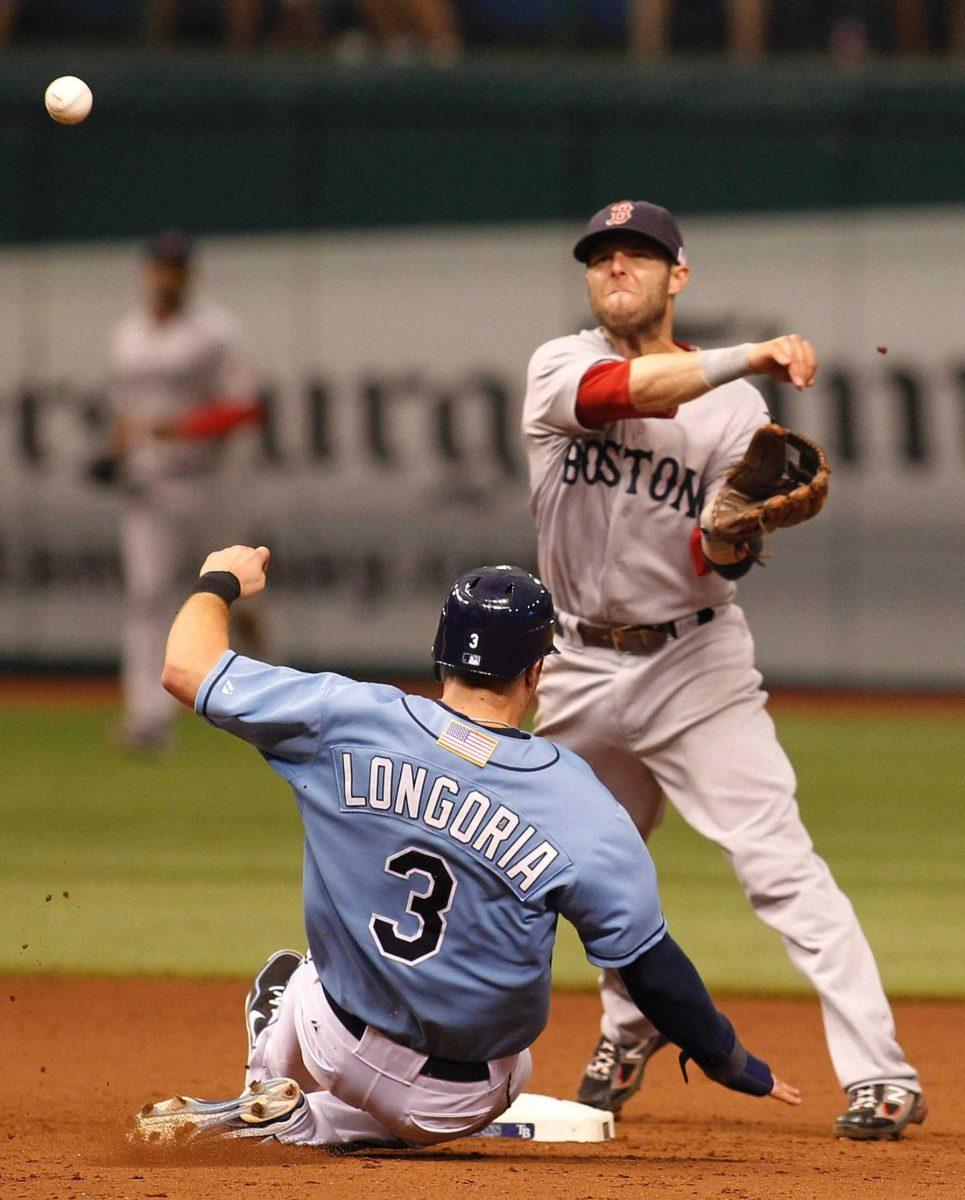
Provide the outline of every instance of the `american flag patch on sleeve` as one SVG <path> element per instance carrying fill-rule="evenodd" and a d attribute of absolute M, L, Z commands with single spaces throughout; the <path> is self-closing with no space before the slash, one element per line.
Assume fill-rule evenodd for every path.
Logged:
<path fill-rule="evenodd" d="M 455 754 L 481 767 L 486 765 L 499 744 L 497 739 L 455 719 L 451 719 L 437 739 L 437 744 Z"/>

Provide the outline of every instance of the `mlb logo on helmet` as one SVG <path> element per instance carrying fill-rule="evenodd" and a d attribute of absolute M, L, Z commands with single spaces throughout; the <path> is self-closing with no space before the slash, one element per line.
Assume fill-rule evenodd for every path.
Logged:
<path fill-rule="evenodd" d="M 630 220 L 634 211 L 634 202 L 630 201 L 622 201 L 614 204 L 610 206 L 610 213 L 604 224 L 608 226 L 623 225 Z"/>
<path fill-rule="evenodd" d="M 474 667 L 479 667 L 482 663 L 482 659 L 481 654 L 476 652 L 479 648 L 480 644 L 480 634 L 475 631 L 471 631 L 468 636 L 467 643 L 469 652 L 462 653 L 462 663 L 467 666 Z"/>

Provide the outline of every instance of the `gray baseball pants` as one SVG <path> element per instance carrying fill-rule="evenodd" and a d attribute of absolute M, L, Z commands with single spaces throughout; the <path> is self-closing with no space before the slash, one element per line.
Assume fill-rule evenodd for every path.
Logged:
<path fill-rule="evenodd" d="M 733 604 L 718 610 L 712 623 L 692 628 L 648 657 L 582 645 L 574 631 L 575 619 L 562 613 L 562 654 L 547 658 L 538 695 L 537 732 L 582 755 L 630 814 L 645 840 L 660 821 L 665 796 L 693 828 L 722 847 L 757 915 L 780 934 L 792 963 L 812 984 L 819 995 L 830 1056 L 842 1088 L 871 1081 L 894 1081 L 918 1089 L 917 1073 L 904 1059 L 874 958 L 851 905 L 814 849 L 797 807 L 795 774 L 777 739 L 754 663 L 752 639 L 741 609 Z M 631 1001 L 616 972 L 604 971 L 601 982 L 604 1035 L 619 1044 L 632 1045 L 653 1033 L 653 1027 Z"/>

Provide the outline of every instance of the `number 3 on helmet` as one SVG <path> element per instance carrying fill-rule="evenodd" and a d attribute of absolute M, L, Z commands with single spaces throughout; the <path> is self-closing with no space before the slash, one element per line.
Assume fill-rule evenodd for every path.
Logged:
<path fill-rule="evenodd" d="M 548 654 L 558 653 L 553 643 L 555 615 L 551 593 L 538 578 L 519 568 L 506 565 L 487 565 L 461 575 L 452 586 L 443 607 L 432 653 L 437 679 L 441 676 L 440 668 L 445 666 L 504 679 L 514 679 L 535 662 Z"/>

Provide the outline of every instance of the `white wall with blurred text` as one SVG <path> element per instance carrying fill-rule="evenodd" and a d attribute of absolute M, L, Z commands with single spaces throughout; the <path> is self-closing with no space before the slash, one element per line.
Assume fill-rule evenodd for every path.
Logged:
<path fill-rule="evenodd" d="M 272 589 L 266 602 L 278 658 L 376 671 L 422 668 L 447 579 L 480 561 L 533 561 L 534 547 L 518 424 L 527 360 L 538 343 L 589 323 L 580 268 L 569 255 L 574 229 L 551 227 L 211 239 L 201 245 L 199 288 L 239 316 L 272 414 L 267 432 L 235 438 L 214 478 L 185 559 L 186 573 L 212 544 L 257 538 L 274 550 Z M 961 686 L 964 678 L 965 358 L 960 331 L 965 219 L 961 210 L 915 210 L 816 216 L 694 219 L 684 229 L 693 278 L 677 309 L 683 338 L 715 346 L 797 330 L 814 342 L 823 365 L 817 388 L 800 397 L 787 388 L 769 395 L 776 417 L 827 444 L 834 469 L 829 503 L 818 522 L 774 537 L 772 560 L 741 584 L 764 672 L 774 682 Z M 104 445 L 109 331 L 138 298 L 138 245 L 114 243 L 0 251 L 0 661 L 65 663 L 113 660 L 121 603 L 116 546 L 119 497 L 89 484 L 84 469 Z"/>

